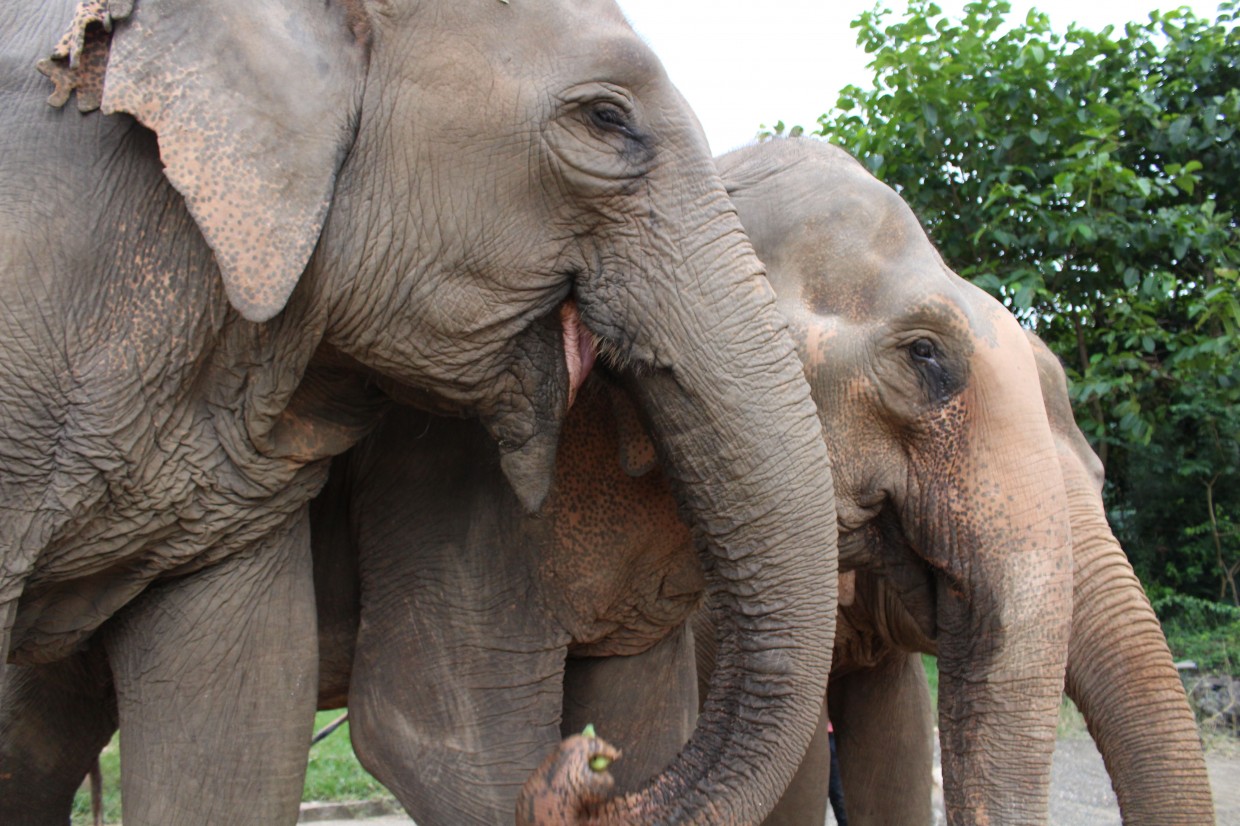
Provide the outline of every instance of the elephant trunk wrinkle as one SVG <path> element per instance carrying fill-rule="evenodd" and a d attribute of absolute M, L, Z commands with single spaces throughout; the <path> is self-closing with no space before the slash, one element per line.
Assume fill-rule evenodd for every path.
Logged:
<path fill-rule="evenodd" d="M 1157 618 L 1123 550 L 1109 528 L 1091 473 L 1073 455 L 1065 452 L 1065 478 L 1069 481 L 1076 571 L 1072 630 L 1065 689 L 1081 711 L 1110 775 L 1125 823 L 1190 824 L 1214 822 L 1214 812 L 1211 791 L 1196 724 Z"/>

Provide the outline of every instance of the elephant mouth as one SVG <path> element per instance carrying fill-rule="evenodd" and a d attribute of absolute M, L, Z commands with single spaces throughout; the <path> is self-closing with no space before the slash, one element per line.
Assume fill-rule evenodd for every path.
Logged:
<path fill-rule="evenodd" d="M 582 320 L 575 300 L 569 299 L 561 305 L 560 316 L 564 354 L 568 375 L 568 408 L 572 406 L 580 388 L 584 383 L 596 361 L 598 349 L 597 340 Z"/>

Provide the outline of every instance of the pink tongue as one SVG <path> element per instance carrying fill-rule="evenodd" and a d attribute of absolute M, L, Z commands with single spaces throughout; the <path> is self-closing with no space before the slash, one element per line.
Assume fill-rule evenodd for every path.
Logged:
<path fill-rule="evenodd" d="M 570 299 L 563 304 L 560 311 L 565 358 L 569 377 L 568 407 L 572 406 L 579 390 L 594 364 L 596 356 L 596 344 L 593 336 L 581 320 L 575 301 Z"/>

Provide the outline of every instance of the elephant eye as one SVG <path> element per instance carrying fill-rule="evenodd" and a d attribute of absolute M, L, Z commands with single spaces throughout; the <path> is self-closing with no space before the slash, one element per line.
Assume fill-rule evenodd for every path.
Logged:
<path fill-rule="evenodd" d="M 590 107 L 589 116 L 594 125 L 602 130 L 617 133 L 629 139 L 640 140 L 640 136 L 631 121 L 629 114 L 618 106 L 610 102 L 597 102 Z"/>
<path fill-rule="evenodd" d="M 929 398 L 936 403 L 943 403 L 960 391 L 963 387 L 965 379 L 965 372 L 957 360 L 947 357 L 932 339 L 922 338 L 912 342 L 907 348 L 911 362 Z"/>
<path fill-rule="evenodd" d="M 915 361 L 926 362 L 934 362 L 937 354 L 937 349 L 931 340 L 922 338 L 915 341 L 909 346 L 909 350 L 910 354 Z"/>

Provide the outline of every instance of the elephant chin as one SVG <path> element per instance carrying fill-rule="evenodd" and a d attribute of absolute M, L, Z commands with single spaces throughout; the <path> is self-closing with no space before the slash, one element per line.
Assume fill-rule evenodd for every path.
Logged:
<path fill-rule="evenodd" d="M 575 301 L 569 299 L 562 303 L 551 324 L 533 326 L 523 350 L 531 360 L 552 350 L 561 358 L 554 358 L 557 368 L 547 374 L 531 370 L 528 374 L 544 376 L 542 386 L 519 387 L 510 397 L 520 400 L 517 405 L 508 405 L 496 415 L 484 417 L 484 424 L 499 446 L 501 468 L 523 507 L 531 513 L 539 509 L 548 494 L 555 470 L 556 450 L 563 418 L 595 364 L 598 348 L 597 339 L 582 320 Z"/>

